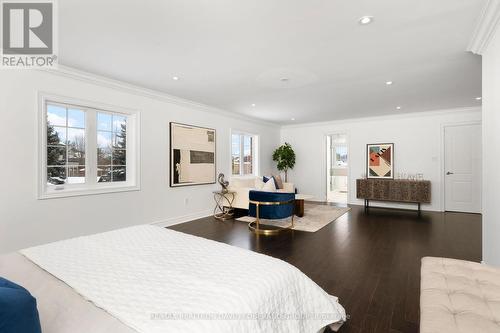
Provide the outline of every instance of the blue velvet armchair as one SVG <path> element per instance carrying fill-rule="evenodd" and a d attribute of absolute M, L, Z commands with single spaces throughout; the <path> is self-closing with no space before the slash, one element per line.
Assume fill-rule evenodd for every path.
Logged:
<path fill-rule="evenodd" d="M 256 221 L 249 223 L 249 227 L 254 233 L 267 235 L 279 233 L 281 231 L 293 228 L 294 224 L 295 202 L 295 194 L 293 193 L 274 192 L 256 191 L 249 191 L 249 216 L 256 218 Z M 260 223 L 260 219 L 285 219 L 291 217 L 291 223 L 289 226 L 281 228 L 273 228 L 263 227 Z"/>

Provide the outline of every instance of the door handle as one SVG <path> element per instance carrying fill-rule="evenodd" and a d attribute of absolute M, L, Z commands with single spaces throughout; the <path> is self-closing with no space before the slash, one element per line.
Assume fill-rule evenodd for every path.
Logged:
<path fill-rule="evenodd" d="M 446 175 L 452 175 L 455 173 L 451 172 L 447 172 Z"/>

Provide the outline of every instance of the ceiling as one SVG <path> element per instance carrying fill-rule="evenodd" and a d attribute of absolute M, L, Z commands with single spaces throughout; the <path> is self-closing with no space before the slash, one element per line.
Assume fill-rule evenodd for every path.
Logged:
<path fill-rule="evenodd" d="M 59 58 L 61 64 L 159 91 L 262 120 L 283 124 L 311 122 L 481 105 L 475 98 L 481 95 L 481 58 L 465 51 L 486 0 L 255 0 L 251 1 L 219 0 L 65 0 L 59 2 Z M 374 23 L 364 26 L 359 24 L 358 19 L 365 15 L 374 16 Z M 386 81 L 394 81 L 391 86 L 386 85 Z"/>

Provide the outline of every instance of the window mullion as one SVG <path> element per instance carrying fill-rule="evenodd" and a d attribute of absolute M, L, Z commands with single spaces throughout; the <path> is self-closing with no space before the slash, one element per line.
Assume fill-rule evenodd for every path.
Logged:
<path fill-rule="evenodd" d="M 245 175 L 244 170 L 244 135 L 241 134 L 240 137 L 240 175 L 243 176 Z"/>
<path fill-rule="evenodd" d="M 87 114 L 88 124 L 86 132 L 86 151 L 87 155 L 86 164 L 86 169 L 88 170 L 87 177 L 87 184 L 94 187 L 97 183 L 97 127 L 96 122 L 97 114 L 96 110 L 92 109 L 87 109 Z"/>

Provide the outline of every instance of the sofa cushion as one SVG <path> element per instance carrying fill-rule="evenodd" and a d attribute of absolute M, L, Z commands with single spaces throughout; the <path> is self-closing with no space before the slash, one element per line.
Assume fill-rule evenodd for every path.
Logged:
<path fill-rule="evenodd" d="M 500 332 L 500 269 L 477 263 L 451 259 L 426 257 L 422 259 L 421 274 L 421 291 L 420 306 L 421 314 L 420 333 L 445 333 L 480 332 L 485 333 Z"/>
<path fill-rule="evenodd" d="M 255 181 L 256 177 L 251 177 L 247 178 L 231 178 L 229 186 L 232 188 L 253 188 L 255 185 Z"/>
<path fill-rule="evenodd" d="M 5 333 L 41 333 L 41 329 L 37 307 L 36 300 L 26 289 L 10 281 L 0 277 L 0 332 Z"/>

